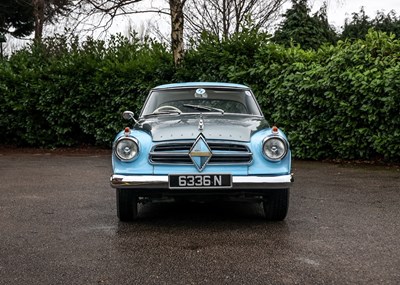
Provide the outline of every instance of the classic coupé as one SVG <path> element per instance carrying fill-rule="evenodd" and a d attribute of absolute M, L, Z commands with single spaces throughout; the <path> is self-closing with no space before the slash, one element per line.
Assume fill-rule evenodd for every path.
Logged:
<path fill-rule="evenodd" d="M 191 199 L 227 198 L 232 197 L 246 200 L 262 202 L 266 219 L 273 221 L 284 220 L 287 214 L 289 202 L 289 188 L 293 181 L 291 170 L 291 154 L 288 141 L 283 132 L 274 126 L 270 126 L 265 119 L 253 94 L 249 87 L 237 84 L 199 82 L 161 85 L 152 89 L 137 120 L 131 111 L 124 112 L 123 117 L 134 121 L 132 128 L 126 128 L 117 135 L 113 146 L 111 186 L 116 189 L 117 213 L 120 221 L 132 221 L 138 217 L 138 203 L 166 199 L 187 197 Z"/>

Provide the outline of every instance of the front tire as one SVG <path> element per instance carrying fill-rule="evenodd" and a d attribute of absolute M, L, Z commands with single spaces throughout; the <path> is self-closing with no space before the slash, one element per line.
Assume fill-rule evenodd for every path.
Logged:
<path fill-rule="evenodd" d="M 289 189 L 277 189 L 272 191 L 263 197 L 263 206 L 265 217 L 267 221 L 280 221 L 284 220 L 287 215 L 289 204 Z"/>
<path fill-rule="evenodd" d="M 116 189 L 117 215 L 120 221 L 125 222 L 133 221 L 133 220 L 137 219 L 138 213 L 138 199 L 136 195 L 133 190 L 127 189 Z"/>

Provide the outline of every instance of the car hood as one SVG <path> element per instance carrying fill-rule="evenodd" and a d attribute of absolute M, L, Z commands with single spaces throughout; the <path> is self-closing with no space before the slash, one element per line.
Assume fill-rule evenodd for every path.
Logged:
<path fill-rule="evenodd" d="M 213 115 L 209 114 L 199 115 L 170 115 L 166 115 L 139 120 L 141 121 L 135 127 L 135 129 L 142 130 L 149 133 L 155 142 L 160 141 L 190 139 L 194 139 L 201 133 L 208 139 L 233 140 L 245 142 L 250 141 L 251 135 L 261 129 L 270 127 L 267 122 L 263 117 L 219 114 Z"/>

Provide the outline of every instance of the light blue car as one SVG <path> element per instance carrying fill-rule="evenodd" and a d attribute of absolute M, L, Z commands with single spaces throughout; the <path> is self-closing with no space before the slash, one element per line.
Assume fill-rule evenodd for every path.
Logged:
<path fill-rule="evenodd" d="M 124 111 L 123 117 L 134 122 L 131 128 L 127 127 L 117 135 L 113 146 L 111 186 L 116 189 L 117 213 L 120 221 L 132 221 L 138 217 L 138 203 L 185 198 L 193 200 L 206 201 L 210 199 L 229 198 L 240 199 L 262 203 L 266 219 L 272 221 L 279 221 L 286 218 L 289 202 L 289 189 L 293 181 L 291 170 L 291 154 L 288 141 L 284 133 L 276 127 L 268 125 L 250 88 L 244 85 L 223 83 L 195 82 L 191 83 L 168 84 L 155 87 L 149 95 L 137 120 L 131 111 Z"/>

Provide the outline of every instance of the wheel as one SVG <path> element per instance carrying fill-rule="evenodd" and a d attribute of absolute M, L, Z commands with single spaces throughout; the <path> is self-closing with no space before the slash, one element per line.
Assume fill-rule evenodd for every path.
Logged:
<path fill-rule="evenodd" d="M 171 111 L 181 113 L 183 112 L 178 108 L 173 106 L 166 105 L 164 106 L 159 107 L 152 112 L 155 113 L 165 111 Z"/>
<path fill-rule="evenodd" d="M 280 221 L 284 220 L 287 214 L 289 205 L 289 189 L 277 189 L 272 191 L 263 197 L 263 206 L 265 217 L 267 221 Z"/>
<path fill-rule="evenodd" d="M 137 197 L 133 191 L 128 189 L 116 189 L 117 215 L 120 221 L 126 222 L 135 220 L 137 218 L 138 214 L 138 201 Z"/>

